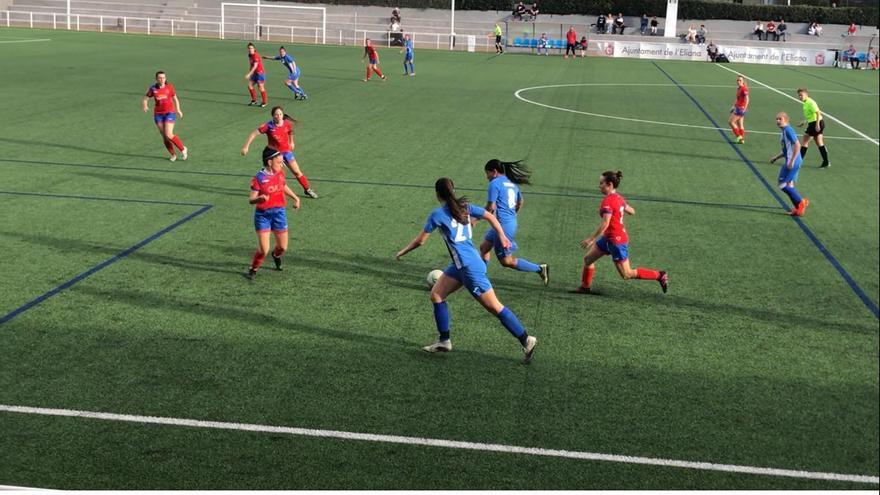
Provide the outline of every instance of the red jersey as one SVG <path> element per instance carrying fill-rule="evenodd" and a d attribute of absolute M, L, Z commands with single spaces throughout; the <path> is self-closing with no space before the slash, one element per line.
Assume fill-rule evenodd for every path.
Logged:
<path fill-rule="evenodd" d="M 623 218 L 627 204 L 624 198 L 619 194 L 615 192 L 605 197 L 600 204 L 599 213 L 600 217 L 607 215 L 611 215 L 610 223 L 604 233 L 604 237 L 610 242 L 617 244 L 628 244 L 628 236 L 623 223 Z"/>
<path fill-rule="evenodd" d="M 577 34 L 574 30 L 569 30 L 566 35 L 568 44 L 575 44 L 577 41 Z"/>
<path fill-rule="evenodd" d="M 286 206 L 286 200 L 284 191 L 286 182 L 283 169 L 277 173 L 272 173 L 265 170 L 260 170 L 251 180 L 251 191 L 257 191 L 259 195 L 268 195 L 268 200 L 255 205 L 257 210 L 265 210 L 273 208 L 282 207 Z"/>
<path fill-rule="evenodd" d="M 286 120 L 280 125 L 276 125 L 273 119 L 258 127 L 258 131 L 262 134 L 266 134 L 268 141 L 268 146 L 282 152 L 291 152 L 290 139 L 293 129 L 290 121 Z"/>
<path fill-rule="evenodd" d="M 748 97 L 749 93 L 748 87 L 745 84 L 741 87 L 737 87 L 735 106 L 741 108 L 746 108 L 747 104 L 746 98 Z"/>
<path fill-rule="evenodd" d="M 176 95 L 175 90 L 172 84 L 167 82 L 161 89 L 157 84 L 150 86 L 145 96 L 155 99 L 154 110 L 154 114 L 162 114 L 176 111 L 173 98 Z"/>
<path fill-rule="evenodd" d="M 261 56 L 255 51 L 253 55 L 248 54 L 249 64 L 249 69 L 253 67 L 256 63 L 256 69 L 253 74 L 264 74 L 264 70 Z"/>
<path fill-rule="evenodd" d="M 371 45 L 367 45 L 366 47 L 365 45 L 365 51 L 367 54 L 369 59 L 372 60 L 378 60 L 378 56 L 375 47 Z"/>

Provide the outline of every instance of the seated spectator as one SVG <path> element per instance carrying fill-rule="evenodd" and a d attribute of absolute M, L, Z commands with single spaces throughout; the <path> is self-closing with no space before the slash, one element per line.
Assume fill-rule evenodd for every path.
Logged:
<path fill-rule="evenodd" d="M 522 21 L 523 17 L 526 13 L 526 9 L 522 1 L 519 1 L 515 7 L 513 12 L 513 16 L 514 20 L 518 20 Z"/>
<path fill-rule="evenodd" d="M 860 61 L 857 55 L 857 51 L 852 44 L 843 52 L 845 56 L 849 61 L 852 69 L 860 69 Z"/>
<path fill-rule="evenodd" d="M 391 18 L 392 23 L 396 21 L 399 25 L 401 22 L 401 18 L 400 11 L 399 7 L 395 7 L 392 11 Z"/>
<path fill-rule="evenodd" d="M 766 25 L 766 35 L 765 39 L 769 41 L 772 35 L 774 37 L 774 41 L 778 40 L 778 36 L 776 30 L 777 26 L 771 19 Z"/>
<path fill-rule="evenodd" d="M 755 35 L 756 36 L 758 40 L 762 40 L 764 35 L 765 30 L 764 25 L 761 20 L 757 20 L 754 28 L 753 35 Z"/>
<path fill-rule="evenodd" d="M 588 40 L 586 36 L 582 36 L 578 44 L 577 45 L 577 50 L 580 54 L 581 58 L 585 58 L 588 47 Z"/>
<path fill-rule="evenodd" d="M 650 33 L 652 36 L 657 34 L 658 30 L 658 27 L 659 23 L 656 16 L 652 16 L 650 23 Z"/>
<path fill-rule="evenodd" d="M 697 32 L 695 24 L 691 24 L 688 29 L 688 31 L 686 35 L 685 36 L 685 40 L 689 43 L 696 43 L 696 34 Z"/>
<path fill-rule="evenodd" d="M 614 22 L 614 26 L 613 30 L 615 34 L 623 35 L 625 27 L 625 20 L 623 14 L 619 13 L 617 17 L 615 18 Z"/>
<path fill-rule="evenodd" d="M 640 32 L 643 36 L 644 35 L 646 34 L 648 28 L 648 24 L 649 20 L 646 14 L 643 14 L 640 21 Z"/>
<path fill-rule="evenodd" d="M 537 50 L 537 55 L 549 55 L 548 43 L 548 39 L 546 33 L 543 33 L 538 41 Z"/>
<path fill-rule="evenodd" d="M 537 2 L 534 2 L 528 12 L 531 18 L 531 21 L 536 21 L 537 18 L 539 13 L 539 10 Z"/>
<path fill-rule="evenodd" d="M 821 36 L 822 28 L 818 23 L 814 21 L 810 25 L 807 33 L 808 35 Z"/>
<path fill-rule="evenodd" d="M 718 47 L 714 43 L 714 42 L 710 40 L 706 48 L 708 57 L 711 62 L 715 62 L 718 55 Z"/>
<path fill-rule="evenodd" d="M 391 45 L 394 46 L 403 46 L 403 36 L 402 29 L 398 21 L 393 20 L 389 28 L 390 33 Z"/>
<path fill-rule="evenodd" d="M 783 42 L 786 41 L 786 36 L 787 26 L 782 18 L 776 28 L 776 39 L 778 40 L 781 38 Z"/>
<path fill-rule="evenodd" d="M 697 43 L 703 45 L 706 41 L 707 35 L 708 33 L 706 28 L 705 25 L 701 24 L 696 34 L 696 39 Z"/>
<path fill-rule="evenodd" d="M 605 22 L 606 34 L 612 34 L 612 30 L 614 25 L 614 18 L 612 14 L 608 13 L 605 18 Z"/>
<path fill-rule="evenodd" d="M 874 48 L 873 47 L 869 49 L 867 56 L 868 66 L 869 70 L 878 70 L 880 67 L 880 61 Z"/>
<path fill-rule="evenodd" d="M 857 31 L 857 27 L 855 23 L 851 23 L 847 30 L 846 34 L 843 36 L 851 36 L 855 35 Z"/>
<path fill-rule="evenodd" d="M 606 19 L 604 15 L 600 14 L 597 18 L 596 23 L 596 32 L 600 34 L 604 33 L 606 28 Z"/>

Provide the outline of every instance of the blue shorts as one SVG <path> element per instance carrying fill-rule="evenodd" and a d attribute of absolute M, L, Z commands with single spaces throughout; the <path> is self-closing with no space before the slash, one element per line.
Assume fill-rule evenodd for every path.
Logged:
<path fill-rule="evenodd" d="M 605 237 L 602 237 L 596 241 L 596 246 L 605 253 L 611 255 L 613 261 L 618 262 L 624 261 L 628 259 L 628 244 L 615 244 L 608 241 Z"/>
<path fill-rule="evenodd" d="M 265 82 L 265 74 L 257 73 L 255 73 L 251 75 L 250 80 L 252 83 L 256 83 Z"/>
<path fill-rule="evenodd" d="M 746 109 L 741 107 L 735 106 L 734 105 L 733 113 L 737 116 L 745 116 L 746 112 Z"/>
<path fill-rule="evenodd" d="M 282 152 L 282 155 L 286 163 L 288 164 L 292 163 L 295 159 L 295 154 L 291 151 L 285 151 L 287 152 Z"/>
<path fill-rule="evenodd" d="M 301 74 L 301 71 L 299 67 L 297 67 L 296 71 L 291 73 L 289 71 L 287 78 L 292 81 L 297 81 Z"/>
<path fill-rule="evenodd" d="M 288 225 L 286 215 L 286 208 L 282 207 L 278 207 L 265 210 L 256 209 L 254 215 L 254 227 L 257 232 L 266 232 L 270 230 L 274 232 L 284 232 L 288 230 Z"/>
<path fill-rule="evenodd" d="M 801 159 L 796 159 L 795 163 L 790 171 L 784 163 L 781 167 L 778 176 L 778 183 L 780 184 L 792 182 L 796 182 L 798 180 L 799 170 L 801 166 Z"/>
<path fill-rule="evenodd" d="M 369 59 L 369 64 L 372 65 L 378 64 L 378 59 L 371 59 L 373 58 Z"/>
<path fill-rule="evenodd" d="M 413 54 L 408 52 L 405 55 L 404 61 L 412 61 L 413 59 Z"/>
<path fill-rule="evenodd" d="M 175 122 L 176 120 L 176 112 L 169 112 L 167 113 L 154 114 L 154 123 Z"/>
<path fill-rule="evenodd" d="M 478 297 L 492 289 L 491 284 L 486 274 L 486 267 L 484 263 L 480 262 L 473 266 L 466 266 L 459 269 L 453 263 L 444 269 L 444 275 L 455 279 L 465 286 L 473 297 Z"/>
<path fill-rule="evenodd" d="M 504 231 L 511 243 L 510 249 L 504 249 L 498 238 L 497 232 L 493 229 L 488 230 L 484 236 L 484 240 L 492 242 L 495 254 L 498 259 L 504 258 L 512 255 L 518 248 L 518 246 L 515 241 L 515 237 L 517 229 L 516 225 L 511 226 L 505 225 L 501 225 Z"/>

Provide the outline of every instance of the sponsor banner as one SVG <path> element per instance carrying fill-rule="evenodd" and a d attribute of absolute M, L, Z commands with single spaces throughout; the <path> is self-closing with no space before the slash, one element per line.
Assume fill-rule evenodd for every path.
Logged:
<path fill-rule="evenodd" d="M 704 46 L 699 45 L 676 43 L 654 43 L 632 42 L 613 42 L 613 56 L 618 57 L 673 60 L 708 60 Z"/>
<path fill-rule="evenodd" d="M 798 66 L 820 66 L 831 67 L 834 63 L 834 52 L 830 50 L 804 49 L 781 47 L 739 46 L 719 45 L 719 52 L 725 54 L 731 62 L 756 63 Z"/>

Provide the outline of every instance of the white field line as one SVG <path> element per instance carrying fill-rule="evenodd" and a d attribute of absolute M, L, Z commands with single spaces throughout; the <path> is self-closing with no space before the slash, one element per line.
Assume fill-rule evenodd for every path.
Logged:
<path fill-rule="evenodd" d="M 22 39 L 20 40 L 0 40 L 0 44 L 6 44 L 23 43 L 40 42 L 44 42 L 53 41 L 50 39 Z"/>
<path fill-rule="evenodd" d="M 844 474 L 760 467 L 621 455 L 550 449 L 426 438 L 289 427 L 162 417 L 147 416 L 7 405 L 0 404 L 0 411 L 35 415 L 85 418 L 112 421 L 253 432 L 398 444 L 426 446 L 477 451 L 527 455 L 666 467 L 794 478 L 873 484 L 880 484 L 879 476 Z"/>
<path fill-rule="evenodd" d="M 565 85 L 560 86 L 645 86 L 660 87 L 677 87 L 677 85 L 670 83 L 581 83 L 583 84 Z M 827 90 L 811 90 L 811 92 L 831 93 L 840 94 L 862 96 L 880 96 L 880 93 L 855 92 L 849 91 Z M 682 84 L 679 86 L 686 87 L 721 88 L 730 89 L 733 85 L 709 84 Z M 798 88 L 777 88 L 783 90 L 789 90 L 793 91 Z"/>
<path fill-rule="evenodd" d="M 35 491 L 53 491 L 49 489 L 17 486 L 5 485 L 0 485 L 0 491 L 26 491 L 30 492 Z"/>
<path fill-rule="evenodd" d="M 640 119 L 588 112 L 550 105 L 531 100 L 524 97 L 521 93 L 533 90 L 541 89 L 565 87 L 592 86 L 597 85 L 590 83 L 580 83 L 578 84 L 568 84 L 539 86 L 519 89 L 513 94 L 516 98 L 524 102 L 551 109 L 572 113 L 602 118 L 657 125 L 718 131 L 725 131 L 729 129 L 711 126 L 707 126 Z M 825 136 L 825 139 L 850 140 L 861 141 L 863 138 L 849 137 Z M 774 132 L 750 130 L 747 133 L 754 134 L 761 134 L 779 136 L 779 131 Z M 621 86 L 624 84 L 615 84 L 615 86 Z M 661 86 L 675 86 L 665 84 Z M 728 88 L 731 86 L 723 86 Z"/>
<path fill-rule="evenodd" d="M 777 93 L 802 105 L 802 102 L 798 99 L 764 83 L 748 76 L 723 66 L 725 64 L 714 64 L 717 66 L 732 73 L 743 76 L 745 78 Z M 859 136 L 863 139 L 868 141 L 880 147 L 880 142 L 878 139 L 872 138 L 860 131 L 850 126 L 832 115 L 822 111 L 822 116 L 834 121 Z"/>

